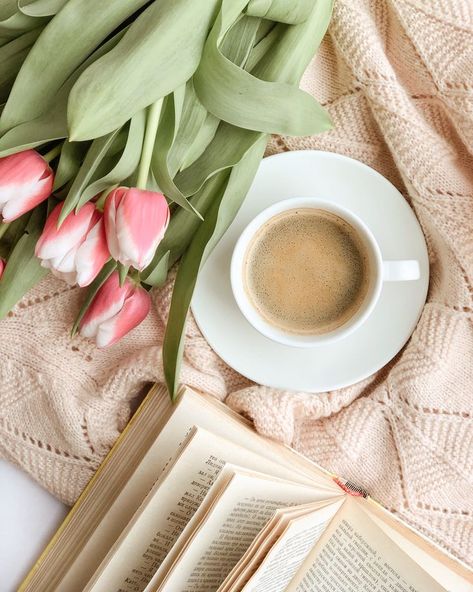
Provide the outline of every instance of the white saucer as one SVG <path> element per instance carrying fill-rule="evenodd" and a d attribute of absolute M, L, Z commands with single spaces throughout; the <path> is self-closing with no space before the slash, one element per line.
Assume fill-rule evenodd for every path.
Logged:
<path fill-rule="evenodd" d="M 317 393 L 340 388 L 359 382 L 381 368 L 399 352 L 414 330 L 426 299 L 429 277 L 429 266 L 426 244 L 417 219 L 405 200 L 393 185 L 377 172 L 360 162 L 337 154 L 318 151 L 295 151 L 276 155 L 263 160 L 247 197 L 236 218 L 205 264 L 199 275 L 192 303 L 192 309 L 198 325 L 210 345 L 225 362 L 243 375 L 261 384 L 277 388 Z M 372 231 L 379 244 L 384 259 L 418 259 L 422 277 L 417 281 L 385 283 L 377 306 L 364 325 L 342 340 L 308 349 L 295 348 L 278 344 L 264 337 L 248 323 L 236 305 L 230 286 L 230 260 L 235 243 L 243 229 L 256 214 L 275 202 L 292 197 L 307 197 L 329 200 L 346 207 L 361 217 Z"/>

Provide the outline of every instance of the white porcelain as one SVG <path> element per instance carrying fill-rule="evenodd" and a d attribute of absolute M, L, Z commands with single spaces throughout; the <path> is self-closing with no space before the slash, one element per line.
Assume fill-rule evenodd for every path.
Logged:
<path fill-rule="evenodd" d="M 409 281 L 418 280 L 421 275 L 418 260 L 383 261 L 379 246 L 373 234 L 360 217 L 346 208 L 329 201 L 308 197 L 295 197 L 280 201 L 263 210 L 246 226 L 236 243 L 231 259 L 230 276 L 233 295 L 242 313 L 251 325 L 263 335 L 281 344 L 296 347 L 313 347 L 345 338 L 365 322 L 378 302 L 381 292 L 383 281 Z M 244 262 L 249 245 L 262 226 L 274 217 L 284 212 L 298 208 L 323 210 L 335 214 L 350 224 L 357 232 L 363 243 L 369 258 L 368 266 L 370 270 L 369 286 L 364 300 L 357 312 L 345 324 L 330 332 L 319 334 L 298 334 L 283 330 L 267 322 L 253 305 L 244 287 Z"/>
<path fill-rule="evenodd" d="M 414 330 L 424 305 L 428 287 L 429 267 L 425 241 L 417 219 L 405 199 L 390 182 L 374 170 L 360 162 L 337 154 L 317 151 L 295 151 L 272 156 L 263 160 L 245 201 L 232 224 L 208 258 L 199 275 L 192 304 L 193 313 L 204 336 L 220 357 L 239 372 L 256 382 L 272 387 L 309 392 L 322 392 L 347 386 L 368 377 L 386 364 L 399 352 Z M 278 343 L 264 336 L 249 323 L 239 309 L 232 292 L 230 278 L 230 263 L 235 245 L 244 228 L 262 211 L 272 205 L 295 196 L 312 198 L 316 197 L 348 210 L 361 219 L 373 235 L 379 247 L 383 261 L 412 260 L 418 262 L 420 277 L 417 281 L 384 281 L 376 306 L 363 324 L 342 339 L 308 348 L 292 347 Z M 399 270 L 389 268 L 393 277 Z"/>

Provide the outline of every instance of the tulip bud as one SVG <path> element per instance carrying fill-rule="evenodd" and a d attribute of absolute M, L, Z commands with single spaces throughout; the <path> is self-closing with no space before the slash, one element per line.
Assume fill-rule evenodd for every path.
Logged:
<path fill-rule="evenodd" d="M 53 186 L 54 176 L 52 170 L 44 158 L 34 150 L 26 150 L 0 159 L 0 219 L 9 223 L 35 207 L 50 196 Z"/>
<path fill-rule="evenodd" d="M 103 217 L 92 203 L 87 203 L 76 213 L 72 212 L 65 219 L 58 229 L 57 225 L 63 205 L 59 203 L 53 210 L 47 220 L 43 231 L 36 245 L 35 252 L 36 256 L 42 260 L 41 265 L 51 270 L 53 274 L 64 280 L 71 285 L 77 284 L 82 287 L 90 284 L 95 278 L 110 257 L 106 241 Z"/>
<path fill-rule="evenodd" d="M 98 347 L 103 348 L 115 343 L 144 320 L 150 310 L 151 302 L 149 294 L 142 286 L 135 285 L 128 277 L 122 287 L 120 285 L 118 272 L 114 272 L 105 282 L 98 291 L 91 303 L 80 323 L 80 334 L 88 338 L 94 338 Z"/>
<path fill-rule="evenodd" d="M 6 263 L 4 259 L 0 258 L 0 280 L 2 276 L 5 268 Z"/>
<path fill-rule="evenodd" d="M 108 195 L 105 205 L 104 213 L 105 227 L 108 245 L 112 257 L 126 266 L 131 266 L 139 270 L 144 269 L 152 260 L 159 243 L 162 239 L 169 223 L 170 214 L 167 202 L 163 194 L 134 188 L 119 187 Z"/>

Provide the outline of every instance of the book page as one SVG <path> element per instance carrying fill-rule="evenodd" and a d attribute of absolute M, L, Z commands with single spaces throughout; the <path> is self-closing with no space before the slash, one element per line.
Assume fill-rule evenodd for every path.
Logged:
<path fill-rule="evenodd" d="M 218 592 L 227 592 L 235 587 L 239 589 L 246 583 L 262 562 L 268 553 L 282 535 L 290 522 L 296 518 L 307 515 L 316 510 L 327 506 L 327 503 L 338 503 L 322 501 L 289 508 L 278 509 L 262 530 L 257 535 L 248 549 L 226 578 L 219 588 Z"/>
<path fill-rule="evenodd" d="M 191 417 L 194 398 L 185 403 L 180 399 L 175 405 L 170 416 L 145 453 L 131 477 L 123 485 L 115 499 L 110 502 L 108 509 L 71 566 L 61 581 L 61 588 L 70 592 L 81 592 L 125 527 L 149 491 L 176 457 L 192 428 L 193 424 Z M 165 390 L 161 389 L 161 393 L 154 396 L 164 398 L 170 397 Z M 150 425 L 142 428 L 151 431 L 154 427 Z M 151 401 L 154 408 L 157 402 Z M 141 418 L 137 417 L 136 421 L 140 422 Z"/>
<path fill-rule="evenodd" d="M 237 471 L 206 516 L 186 543 L 181 553 L 157 590 L 161 592 L 214 592 L 243 555 L 259 532 L 279 508 L 287 507 L 317 501 L 320 496 L 318 491 L 310 486 Z"/>
<path fill-rule="evenodd" d="M 389 512 L 371 500 L 362 500 L 363 508 L 375 522 L 397 545 L 450 592 L 473 592 L 473 571 L 462 565 L 448 556 L 430 541 L 425 539 Z"/>
<path fill-rule="evenodd" d="M 406 554 L 371 520 L 369 516 L 353 498 L 347 497 L 344 502 L 342 508 L 337 514 L 324 534 L 312 550 L 287 589 L 288 592 L 339 592 L 357 592 L 361 590 L 369 592 L 446 592 L 444 588 Z"/>
<path fill-rule="evenodd" d="M 324 508 L 290 520 L 284 531 L 263 560 L 253 574 L 246 574 L 249 583 L 239 581 L 237 586 L 231 588 L 232 592 L 243 590 L 247 592 L 284 592 L 284 591 L 311 550 L 326 530 L 330 522 L 341 506 L 344 501 L 340 501 Z"/>
<path fill-rule="evenodd" d="M 232 465 L 225 466 L 200 507 L 189 522 L 143 592 L 154 592 L 163 581 L 166 575 L 178 558 L 189 540 L 207 516 L 216 498 L 216 492 L 222 489 L 218 482 L 227 473 L 232 470 Z M 308 513 L 312 510 L 322 508 L 328 505 L 338 503 L 346 497 L 342 494 L 330 499 L 321 499 L 315 502 L 294 507 L 277 509 L 273 516 L 255 538 L 237 565 L 243 569 L 246 565 L 245 561 L 250 559 L 256 548 L 259 555 L 267 546 L 267 551 L 287 523 L 286 519 Z M 239 575 L 232 571 L 228 576 L 231 581 Z"/>
<path fill-rule="evenodd" d="M 122 486 L 123 488 L 111 503 L 78 555 L 61 581 L 61 586 L 69 592 L 81 592 L 122 532 L 145 497 L 163 472 L 176 456 L 184 440 L 194 424 L 198 424 L 202 427 L 235 443 L 243 442 L 246 448 L 319 482 L 321 488 L 325 488 L 328 494 L 337 492 L 338 487 L 333 483 L 309 461 L 301 460 L 296 453 L 291 453 L 282 446 L 264 439 L 248 426 L 242 418 L 218 402 L 196 393 L 189 389 L 185 391 L 176 403 L 167 422 L 146 451 L 134 472 Z M 162 388 L 156 398 L 169 397 Z M 147 407 L 155 408 L 157 399 L 151 399 Z M 64 571 L 64 561 L 59 568 Z M 137 417 L 135 422 L 140 422 L 141 418 Z M 74 533 L 71 533 L 75 547 Z"/>
<path fill-rule="evenodd" d="M 227 463 L 223 468 L 215 481 L 209 490 L 204 500 L 186 526 L 160 566 L 146 587 L 144 592 L 153 592 L 158 589 L 171 569 L 178 560 L 189 541 L 207 517 L 222 493 L 233 478 L 236 472 L 241 472 L 245 470 L 233 464 Z"/>
<path fill-rule="evenodd" d="M 118 496 L 122 498 L 121 492 L 123 485 L 134 481 L 133 474 L 146 452 L 153 443 L 170 416 L 172 405 L 164 387 L 153 387 L 93 477 L 37 562 L 20 587 L 21 592 L 50 592 L 57 588 L 71 592 L 81 592 L 86 582 L 113 542 L 113 535 L 106 540 L 99 551 L 100 555 L 96 563 L 96 552 L 87 552 L 88 541 L 95 538 L 95 529 L 101 526 L 101 522 Z M 64 577 L 71 563 L 84 550 L 86 557 L 74 576 L 65 583 Z M 170 450 L 165 442 L 160 438 L 160 453 L 155 464 L 158 473 L 160 469 L 160 459 L 170 455 L 175 449 L 175 442 Z M 121 512 L 117 511 L 110 526 L 113 531 L 115 521 L 120 524 Z M 144 489 L 141 499 L 148 489 Z"/>
<path fill-rule="evenodd" d="M 256 454 L 200 428 L 193 428 L 179 456 L 149 494 L 133 520 L 112 548 L 103 563 L 85 589 L 97 592 L 138 592 L 144 589 L 193 515 L 199 507 L 210 488 L 227 462 L 242 464 L 251 469 L 259 470 L 264 469 L 277 476 L 300 481 L 307 484 L 312 483 L 309 479 L 285 467 L 269 461 Z M 326 492 L 319 493 L 319 498 L 325 498 Z"/>
<path fill-rule="evenodd" d="M 325 488 L 329 497 L 331 493 L 339 494 L 339 486 L 333 481 L 333 476 L 309 459 L 287 446 L 258 434 L 250 423 L 227 406 L 209 395 L 204 394 L 200 395 L 187 388 L 183 398 L 188 399 L 197 399 L 200 412 L 194 416 L 194 424 L 241 445 L 250 450 L 257 453 L 266 458 L 309 477 L 320 489 Z"/>

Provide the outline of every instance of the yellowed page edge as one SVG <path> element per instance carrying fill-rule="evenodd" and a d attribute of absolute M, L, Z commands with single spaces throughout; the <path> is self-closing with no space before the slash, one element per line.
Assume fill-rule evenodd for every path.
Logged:
<path fill-rule="evenodd" d="M 105 467 L 116 453 L 125 437 L 146 407 L 149 403 L 151 397 L 157 395 L 160 389 L 166 390 L 164 386 L 155 384 L 151 388 L 126 426 L 98 468 L 57 530 L 20 585 L 17 592 L 25 592 L 31 580 L 42 563 L 52 550 L 61 535 L 72 518 L 84 501 L 93 486 L 103 471 Z"/>

